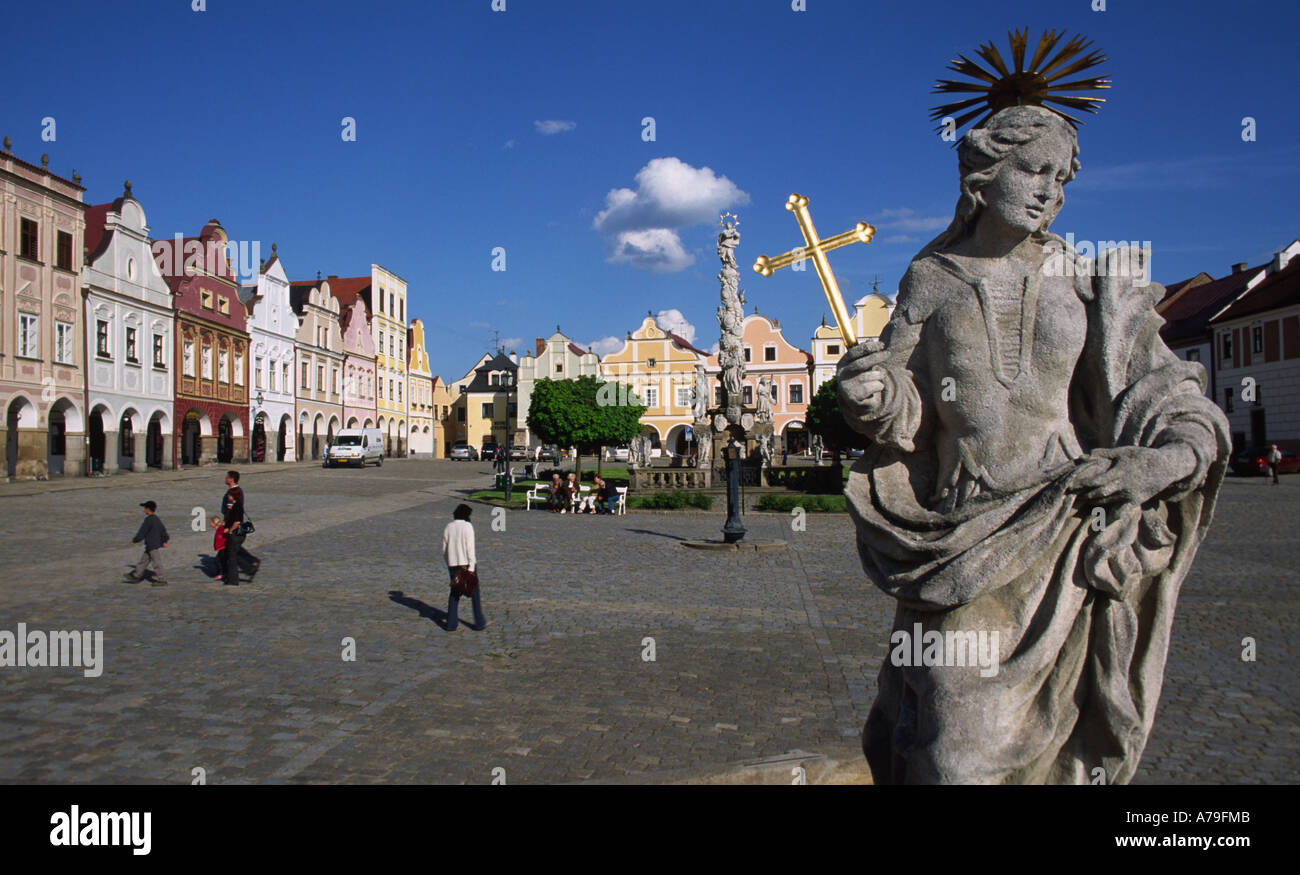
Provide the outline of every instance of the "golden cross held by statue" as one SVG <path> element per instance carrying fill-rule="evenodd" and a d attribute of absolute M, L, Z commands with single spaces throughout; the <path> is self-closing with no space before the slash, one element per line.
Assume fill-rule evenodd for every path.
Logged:
<path fill-rule="evenodd" d="M 786 209 L 794 213 L 806 245 L 772 258 L 760 255 L 754 266 L 755 271 L 768 278 L 775 270 L 811 257 L 816 267 L 822 286 L 847 348 L 856 345 L 857 339 L 853 324 L 826 256 L 827 252 L 855 242 L 869 243 L 873 238 L 876 228 L 861 221 L 851 230 L 823 240 L 818 238 L 808 210 L 809 199 L 794 192 L 788 199 Z"/>

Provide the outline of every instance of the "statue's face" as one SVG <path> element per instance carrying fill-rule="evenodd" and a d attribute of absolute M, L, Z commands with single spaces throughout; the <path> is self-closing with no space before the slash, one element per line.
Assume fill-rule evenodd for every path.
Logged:
<path fill-rule="evenodd" d="M 1021 146 L 999 164 L 997 175 L 984 189 L 982 194 L 987 208 L 1009 227 L 1031 234 L 1045 227 L 1054 214 L 1056 205 L 1062 197 L 1062 188 L 1071 168 L 1072 148 L 1066 137 L 1057 133 L 1050 133 Z"/>

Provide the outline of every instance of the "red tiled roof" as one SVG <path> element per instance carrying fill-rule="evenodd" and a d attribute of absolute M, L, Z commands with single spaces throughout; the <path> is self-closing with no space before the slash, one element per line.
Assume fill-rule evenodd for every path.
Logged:
<path fill-rule="evenodd" d="M 1157 312 L 1161 312 L 1162 307 L 1166 307 L 1186 288 L 1195 287 L 1213 281 L 1213 277 L 1205 272 L 1201 272 L 1196 275 L 1187 279 L 1166 285 L 1164 297 L 1156 305 Z"/>
<path fill-rule="evenodd" d="M 569 342 L 568 346 L 571 352 L 579 356 L 585 356 L 589 351 L 583 349 L 571 342 Z M 599 356 L 597 356 L 597 357 L 599 361 Z"/>
<path fill-rule="evenodd" d="M 1214 318 L 1211 322 L 1218 323 L 1249 316 L 1267 311 L 1300 303 L 1300 257 L 1292 259 L 1288 266 L 1266 278 L 1230 306 L 1225 312 Z"/>
<path fill-rule="evenodd" d="M 1262 265 L 1230 274 L 1217 280 L 1186 289 L 1176 300 L 1172 300 L 1164 310 L 1160 311 L 1167 323 L 1160 331 L 1161 337 L 1168 343 L 1204 335 L 1210 318 L 1234 301 L 1245 289 L 1248 282 L 1266 267 Z"/>
<path fill-rule="evenodd" d="M 111 210 L 120 209 L 121 197 L 112 202 L 87 207 L 85 215 L 86 219 L 86 226 L 84 232 L 83 244 L 89 255 L 85 261 L 86 265 L 91 263 L 102 253 L 112 235 L 106 232 L 106 223 L 107 213 Z"/>
<path fill-rule="evenodd" d="M 349 308 L 359 295 L 365 300 L 368 309 L 371 305 L 369 291 L 371 284 L 371 276 L 346 278 L 338 277 L 328 278 L 320 282 L 328 282 L 331 292 L 339 301 L 341 309 Z"/>

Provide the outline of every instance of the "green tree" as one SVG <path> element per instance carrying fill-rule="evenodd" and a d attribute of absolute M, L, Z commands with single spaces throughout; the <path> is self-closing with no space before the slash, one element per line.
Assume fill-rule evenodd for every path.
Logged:
<path fill-rule="evenodd" d="M 599 472 L 605 446 L 627 444 L 641 429 L 639 420 L 647 409 L 629 386 L 603 382 L 592 376 L 584 376 L 574 380 L 552 380 L 546 377 L 535 382 L 530 400 L 527 425 L 543 442 L 561 447 L 576 447 L 578 451 L 575 467 L 577 479 L 581 479 L 580 461 L 582 453 L 596 452 Z"/>
<path fill-rule="evenodd" d="M 834 452 L 834 466 L 840 466 L 840 452 L 853 448 L 865 449 L 870 443 L 870 439 L 851 428 L 841 413 L 838 402 L 838 381 L 836 377 L 832 377 L 822 384 L 809 405 L 807 415 L 807 425 L 810 433 L 821 436 L 825 445 Z"/>

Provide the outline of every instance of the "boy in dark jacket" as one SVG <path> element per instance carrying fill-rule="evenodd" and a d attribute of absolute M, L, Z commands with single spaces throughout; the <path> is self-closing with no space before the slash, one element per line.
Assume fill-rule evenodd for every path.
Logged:
<path fill-rule="evenodd" d="M 161 520 L 156 514 L 157 504 L 151 500 L 140 504 L 144 509 L 145 517 L 138 531 L 132 540 L 132 544 L 143 542 L 144 548 L 141 558 L 132 571 L 125 575 L 125 579 L 131 582 L 139 582 L 151 562 L 154 570 L 153 586 L 167 586 L 161 561 L 161 549 L 166 547 L 169 541 L 169 536 L 165 527 Z"/>

